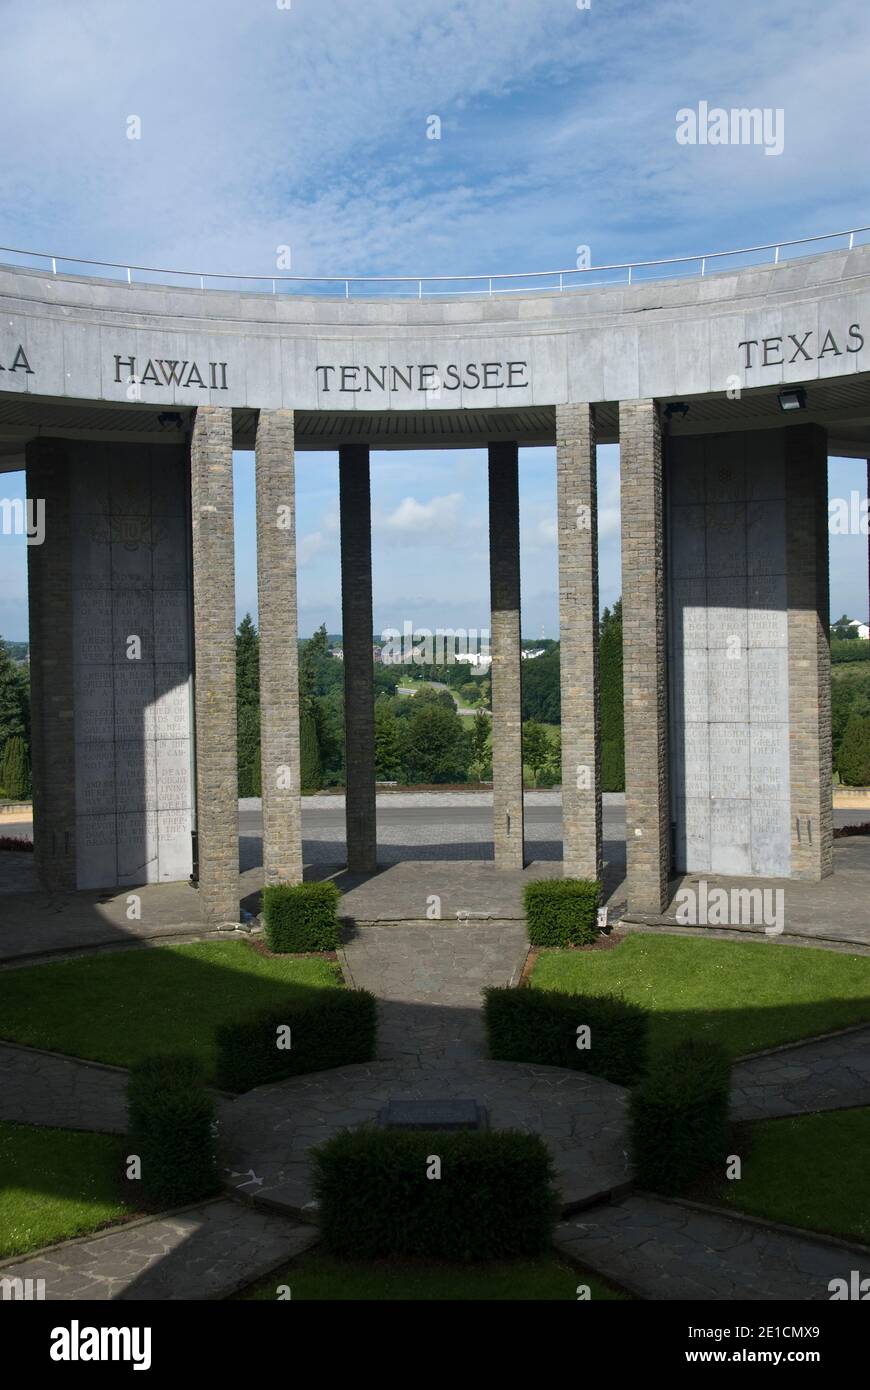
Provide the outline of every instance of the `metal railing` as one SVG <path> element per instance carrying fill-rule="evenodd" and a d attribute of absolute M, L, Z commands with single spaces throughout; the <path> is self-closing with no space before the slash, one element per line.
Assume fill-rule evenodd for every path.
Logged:
<path fill-rule="evenodd" d="M 96 260 L 0 246 L 0 252 L 50 264 L 52 275 L 64 274 L 57 266 L 82 267 L 123 272 L 129 285 L 157 283 L 172 288 L 171 276 L 188 284 L 192 281 L 202 290 L 213 288 L 212 282 L 221 282 L 217 288 L 227 288 L 227 282 L 248 287 L 270 287 L 272 295 L 284 291 L 285 287 L 309 287 L 307 294 L 326 294 L 336 298 L 335 286 L 343 299 L 366 297 L 366 287 L 396 286 L 401 288 L 388 291 L 421 299 L 441 295 L 492 295 L 533 290 L 556 293 L 604 285 L 632 284 L 664 278 L 686 278 L 692 274 L 707 275 L 709 264 L 739 257 L 766 256 L 758 265 L 778 264 L 785 249 L 814 246 L 822 242 L 846 242 L 845 246 L 831 246 L 830 251 L 854 248 L 857 237 L 870 232 L 870 225 L 843 231 L 756 246 L 670 258 L 521 273 L 496 273 L 487 275 L 381 276 L 362 275 L 340 276 L 253 275 L 181 270 Z M 134 275 L 160 277 L 155 281 L 134 279 Z M 665 267 L 684 267 L 668 274 Z M 79 274 L 69 268 L 65 274 Z M 592 279 L 603 275 L 614 278 Z M 6 268 L 17 268 L 16 262 Z"/>

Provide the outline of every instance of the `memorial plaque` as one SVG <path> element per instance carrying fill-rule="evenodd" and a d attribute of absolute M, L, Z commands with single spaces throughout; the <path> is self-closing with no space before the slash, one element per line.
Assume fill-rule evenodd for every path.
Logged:
<path fill-rule="evenodd" d="M 152 594 L 149 590 L 114 588 L 112 594 L 113 650 L 114 662 L 121 664 L 131 663 L 137 659 L 146 664 L 154 661 L 154 623 Z M 131 658 L 129 654 L 133 650 L 129 639 L 134 636 L 140 639 L 140 658 Z"/>
<path fill-rule="evenodd" d="M 703 442 L 705 457 L 705 494 L 707 503 L 742 501 L 746 495 L 746 485 L 743 438 L 733 435 L 708 436 Z"/>
<path fill-rule="evenodd" d="M 183 517 L 154 517 L 152 523 L 153 583 L 155 589 L 171 589 L 188 590 L 187 523 Z"/>
<path fill-rule="evenodd" d="M 139 885 L 158 881 L 158 828 L 157 811 L 151 812 L 119 813 L 117 817 L 117 843 L 118 883 L 122 885 Z"/>
<path fill-rule="evenodd" d="M 192 814 L 190 810 L 169 810 L 158 811 L 158 847 L 159 881 L 178 881 L 189 877 L 192 871 L 192 840 L 191 836 Z"/>
<path fill-rule="evenodd" d="M 189 739 L 159 738 L 155 742 L 156 761 L 157 796 L 156 805 L 161 810 L 190 808 L 192 804 L 191 747 Z"/>
<path fill-rule="evenodd" d="M 77 884 L 80 889 L 90 889 L 114 886 L 117 882 L 116 833 L 116 818 L 114 814 L 102 815 L 76 815 L 76 842 Z"/>
<path fill-rule="evenodd" d="M 186 505 L 188 485 L 185 470 L 174 453 L 155 448 L 152 452 L 151 469 L 151 504 L 152 516 L 176 516 L 186 521 Z"/>
<path fill-rule="evenodd" d="M 188 669 L 184 666 L 173 664 L 155 665 L 155 726 L 157 739 L 176 739 L 188 737 L 190 732 L 190 702 Z"/>
<path fill-rule="evenodd" d="M 76 458 L 72 463 L 70 469 L 70 507 L 74 518 L 96 513 L 105 517 L 109 512 L 108 463 L 96 457 Z"/>
<path fill-rule="evenodd" d="M 747 645 L 748 638 L 747 619 L 747 582 L 745 577 L 736 576 L 725 578 L 710 577 L 706 582 L 708 611 L 707 619 L 708 643 L 709 648 L 724 648 L 742 653 Z"/>
<path fill-rule="evenodd" d="M 790 806 L 789 801 L 757 800 L 752 803 L 751 815 L 752 835 L 752 872 L 759 875 L 775 877 L 788 877 L 791 872 L 791 829 Z"/>
<path fill-rule="evenodd" d="M 700 506 L 681 506 L 673 505 L 671 511 L 670 553 L 669 560 L 671 572 L 674 579 L 689 579 L 702 577 L 706 574 L 705 509 Z"/>
<path fill-rule="evenodd" d="M 154 631 L 154 658 L 156 662 L 188 665 L 190 660 L 189 615 L 188 595 L 185 590 L 154 590 L 153 597 Z"/>
<path fill-rule="evenodd" d="M 107 518 L 96 515 L 84 515 L 73 519 L 71 546 L 71 565 L 72 587 L 76 590 L 92 588 L 105 590 L 111 587 L 111 534 Z"/>
<path fill-rule="evenodd" d="M 714 722 L 746 723 L 749 716 L 749 665 L 746 652 L 736 659 L 731 657 L 723 650 L 711 650 L 708 655 L 709 705 L 709 719 Z"/>
<path fill-rule="evenodd" d="M 704 579 L 680 579 L 672 582 L 671 614 L 670 627 L 675 648 L 704 648 L 707 644 L 706 585 Z"/>
<path fill-rule="evenodd" d="M 710 791 L 709 750 L 709 725 L 701 722 L 693 723 L 687 722 L 672 731 L 675 791 L 677 795 L 687 798 L 708 798 Z"/>
<path fill-rule="evenodd" d="M 747 504 L 747 572 L 751 575 L 784 575 L 786 571 L 786 541 L 785 502 L 780 500 L 752 501 Z"/>
<path fill-rule="evenodd" d="M 687 649 L 676 655 L 674 673 L 676 704 L 682 709 L 685 722 L 689 723 L 708 720 L 708 653 L 704 650 Z"/>
<path fill-rule="evenodd" d="M 119 740 L 115 745 L 116 811 L 128 813 L 158 810 L 156 755 L 155 740 Z"/>
<path fill-rule="evenodd" d="M 752 723 L 789 723 L 788 652 L 786 648 L 752 648 L 749 653 L 750 687 L 750 711 Z"/>
<path fill-rule="evenodd" d="M 87 665 L 110 662 L 112 658 L 112 615 L 111 592 L 107 589 L 76 589 L 73 595 L 73 654 L 75 662 Z"/>
<path fill-rule="evenodd" d="M 752 576 L 748 582 L 748 642 L 751 647 L 788 647 L 788 615 L 787 584 L 786 575 Z"/>
<path fill-rule="evenodd" d="M 108 741 L 76 742 L 75 753 L 75 777 L 76 811 L 78 816 L 93 816 L 111 814 L 115 811 L 115 781 L 114 744 Z"/>
<path fill-rule="evenodd" d="M 785 466 L 782 435 L 779 431 L 759 431 L 746 435 L 746 476 L 747 498 L 753 500 L 781 499 L 785 497 Z"/>
<path fill-rule="evenodd" d="M 152 584 L 151 527 L 150 517 L 132 516 L 113 516 L 111 520 L 111 558 L 113 587 L 124 588 L 147 588 Z"/>
<path fill-rule="evenodd" d="M 381 1128 L 412 1130 L 478 1130 L 486 1127 L 486 1111 L 475 1100 L 392 1100 L 379 1112 L 378 1121 Z"/>
<path fill-rule="evenodd" d="M 677 797 L 676 801 L 675 868 L 687 872 L 710 872 L 710 802 L 708 798 Z"/>
<path fill-rule="evenodd" d="M 670 439 L 667 453 L 668 457 L 668 493 L 681 504 L 703 504 L 705 500 L 705 472 L 702 452 L 695 440 L 686 438 L 675 437 Z"/>
<path fill-rule="evenodd" d="M 128 450 L 121 461 L 111 466 L 109 479 L 112 515 L 116 517 L 137 516 L 143 517 L 151 515 L 151 460 L 144 448 L 139 457 L 132 457 Z"/>
<path fill-rule="evenodd" d="M 746 800 L 711 800 L 711 872 L 724 875 L 739 875 L 752 873 L 750 801 Z"/>
<path fill-rule="evenodd" d="M 153 739 L 155 735 L 154 695 L 154 666 L 128 662 L 114 667 L 115 681 L 115 722 L 114 735 L 120 741 L 128 740 L 137 741 Z"/>
<path fill-rule="evenodd" d="M 114 692 L 113 669 L 110 665 L 96 666 L 76 665 L 74 676 L 74 730 L 76 742 L 112 741 L 114 736 Z"/>
<path fill-rule="evenodd" d="M 718 503 L 706 506 L 706 534 L 707 576 L 712 577 L 744 576 L 747 572 L 745 503 Z"/>
<path fill-rule="evenodd" d="M 748 799 L 750 792 L 750 732 L 747 724 L 710 724 L 710 792 L 712 797 L 734 800 Z"/>
<path fill-rule="evenodd" d="M 750 791 L 753 801 L 759 800 L 788 801 L 790 794 L 790 749 L 788 724 L 754 725 L 750 735 L 751 753 L 750 757 L 751 773 Z"/>

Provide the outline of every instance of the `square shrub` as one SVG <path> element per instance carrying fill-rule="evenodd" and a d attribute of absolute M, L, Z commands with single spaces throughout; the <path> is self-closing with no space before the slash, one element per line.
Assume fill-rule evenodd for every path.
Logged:
<path fill-rule="evenodd" d="M 369 1127 L 341 1132 L 312 1152 L 314 1181 L 322 1234 L 327 1250 L 341 1257 L 367 1259 L 396 1256 L 461 1261 L 498 1259 L 538 1254 L 548 1248 L 559 1209 L 550 1154 L 539 1136 L 516 1131 L 483 1132 L 382 1130 Z M 440 1177 L 432 1177 L 434 1158 L 440 1159 Z"/>
<path fill-rule="evenodd" d="M 130 1152 L 140 1155 L 143 1189 L 149 1201 L 163 1207 L 179 1206 L 212 1195 L 218 1188 L 215 1111 L 214 1097 L 205 1087 L 201 1065 L 196 1057 L 176 1056 L 146 1058 L 131 1068 L 127 1089 L 130 1142 Z"/>
<path fill-rule="evenodd" d="M 295 991 L 285 1007 L 278 1007 L 219 1025 L 216 1035 L 217 1053 L 216 1082 L 221 1089 L 239 1092 L 301 1074 L 372 1060 L 374 1056 L 377 1024 L 375 997 L 365 990 L 324 989 L 301 996 Z"/>
<path fill-rule="evenodd" d="M 266 885 L 262 897 L 262 912 L 266 942 L 272 952 L 281 953 L 336 950 L 339 943 L 339 926 L 337 909 L 341 894 L 333 882 L 317 883 L 279 884 Z"/>
<path fill-rule="evenodd" d="M 613 996 L 590 996 L 525 988 L 494 987 L 484 990 L 484 1015 L 490 1055 L 495 1059 L 557 1066 L 591 1073 L 621 1085 L 633 1085 L 645 1071 L 649 1016 L 643 1008 Z"/>
<path fill-rule="evenodd" d="M 632 1093 L 630 1099 L 631 1150 L 637 1184 L 644 1188 L 667 1195 L 676 1194 L 723 1160 L 728 1150 L 731 1067 L 729 1055 L 718 1042 L 691 1039 L 677 1045 L 657 1058 L 643 1082 Z"/>
<path fill-rule="evenodd" d="M 598 936 L 597 913 L 600 899 L 601 885 L 598 880 L 563 878 L 530 882 L 524 886 L 524 903 L 527 920 L 528 939 L 532 945 L 555 947 L 592 944 Z"/>

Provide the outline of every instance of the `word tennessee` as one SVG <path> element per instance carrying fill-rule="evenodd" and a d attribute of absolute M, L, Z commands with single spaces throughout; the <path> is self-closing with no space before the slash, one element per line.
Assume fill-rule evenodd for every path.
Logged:
<path fill-rule="evenodd" d="M 436 364 L 393 366 L 383 365 L 371 366 L 318 365 L 314 369 L 323 392 L 369 393 L 374 389 L 381 392 L 396 392 L 403 387 L 410 391 L 426 392 L 453 391 L 461 388 L 466 391 L 528 388 L 529 382 L 527 377 L 528 363 L 524 361 L 493 361 L 460 365 L 448 364 L 442 369 Z"/>

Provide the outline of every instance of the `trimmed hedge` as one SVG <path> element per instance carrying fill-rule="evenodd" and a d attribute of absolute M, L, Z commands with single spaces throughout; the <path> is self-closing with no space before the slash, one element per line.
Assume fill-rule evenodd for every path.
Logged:
<path fill-rule="evenodd" d="M 322 1235 L 328 1251 L 343 1257 L 365 1259 L 395 1256 L 446 1259 L 460 1261 L 499 1259 L 540 1253 L 548 1248 L 559 1209 L 550 1154 L 539 1136 L 520 1132 L 410 1131 L 366 1128 L 342 1131 L 312 1153 L 314 1181 Z M 432 1155 L 441 1159 L 441 1177 L 427 1177 Z"/>
<path fill-rule="evenodd" d="M 630 1095 L 631 1150 L 637 1184 L 643 1188 L 668 1195 L 675 1194 L 724 1160 L 728 1146 L 731 1066 L 729 1055 L 718 1042 L 689 1039 L 662 1053 L 643 1082 Z"/>
<path fill-rule="evenodd" d="M 348 1064 L 368 1062 L 374 1058 L 377 1023 L 375 997 L 365 990 L 324 989 L 301 996 L 295 993 L 286 1005 L 219 1025 L 216 1033 L 217 1055 L 216 1077 L 219 1088 L 239 1092 L 297 1075 L 324 1070 Z M 288 1035 L 282 1031 L 289 1028 L 289 1047 L 278 1046 Z"/>
<path fill-rule="evenodd" d="M 339 943 L 339 924 L 336 913 L 341 894 L 333 882 L 317 883 L 282 884 L 266 885 L 262 897 L 262 913 L 265 937 L 270 950 L 277 953 L 292 953 L 335 950 Z"/>
<path fill-rule="evenodd" d="M 215 1105 L 213 1096 L 205 1087 L 201 1065 L 194 1056 L 173 1055 L 147 1058 L 131 1068 L 127 1089 L 131 1153 L 138 1154 L 141 1160 L 143 1189 L 149 1201 L 163 1207 L 182 1205 L 212 1195 L 219 1187 L 216 1151 Z"/>
<path fill-rule="evenodd" d="M 591 944 L 598 936 L 597 915 L 602 884 L 596 880 L 563 878 L 530 882 L 524 886 L 524 902 L 527 919 L 528 938 L 532 945 L 557 947 Z"/>
<path fill-rule="evenodd" d="M 649 1016 L 643 1008 L 613 996 L 590 996 L 525 988 L 493 987 L 484 990 L 484 1014 L 490 1054 L 495 1059 L 557 1066 L 591 1073 L 622 1085 L 633 1085 L 645 1072 Z M 578 1047 L 578 1028 L 589 1026 L 589 1047 Z"/>

